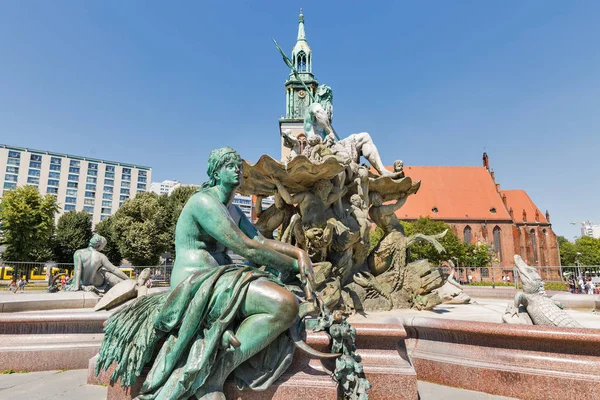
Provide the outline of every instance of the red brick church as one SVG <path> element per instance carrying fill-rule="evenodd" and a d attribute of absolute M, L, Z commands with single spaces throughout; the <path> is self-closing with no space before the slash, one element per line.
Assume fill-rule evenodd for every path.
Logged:
<path fill-rule="evenodd" d="M 472 243 L 482 242 L 492 246 L 500 261 L 499 266 L 506 267 L 506 273 L 512 273 L 514 255 L 519 253 L 530 266 L 560 266 L 557 239 L 550 223 L 550 216 L 547 210 L 544 215 L 524 190 L 501 190 L 500 185 L 495 179 L 494 172 L 490 169 L 488 155 L 483 153 L 483 166 L 404 166 L 405 174 L 414 181 L 421 180 L 421 187 L 417 194 L 410 196 L 406 203 L 397 213 L 399 219 L 412 222 L 420 217 L 428 217 L 448 223 L 463 242 Z"/>

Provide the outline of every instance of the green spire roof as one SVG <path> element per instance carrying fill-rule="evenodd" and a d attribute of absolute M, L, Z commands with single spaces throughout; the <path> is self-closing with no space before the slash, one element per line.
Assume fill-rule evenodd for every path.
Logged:
<path fill-rule="evenodd" d="M 299 18 L 298 35 L 297 42 L 292 51 L 292 59 L 300 73 L 312 73 L 312 52 L 306 40 L 305 30 L 304 25 L 304 16 L 301 8 Z"/>

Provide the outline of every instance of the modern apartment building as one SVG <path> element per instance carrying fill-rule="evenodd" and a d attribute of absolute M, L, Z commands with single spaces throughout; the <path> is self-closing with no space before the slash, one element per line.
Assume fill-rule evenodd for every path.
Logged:
<path fill-rule="evenodd" d="M 182 185 L 181 182 L 174 180 L 165 180 L 161 182 L 151 182 L 151 191 L 159 195 L 167 194 L 170 195 L 173 190 L 178 187 Z"/>
<path fill-rule="evenodd" d="M 63 213 L 72 210 L 89 212 L 94 225 L 116 212 L 125 200 L 135 197 L 136 193 L 149 191 L 152 171 L 150 167 L 122 163 L 39 150 L 28 149 L 0 144 L 0 173 L 0 188 L 2 188 L 2 196 L 8 191 L 18 186 L 31 185 L 36 186 L 42 195 L 51 194 L 55 196 L 60 207 L 59 216 Z"/>

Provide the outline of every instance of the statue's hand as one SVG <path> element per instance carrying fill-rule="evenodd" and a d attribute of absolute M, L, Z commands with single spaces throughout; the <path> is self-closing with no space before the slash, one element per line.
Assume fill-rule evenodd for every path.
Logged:
<path fill-rule="evenodd" d="M 315 279 L 312 262 L 306 252 L 302 251 L 301 255 L 298 258 L 298 263 L 300 279 L 303 285 L 312 291 L 314 288 Z"/>

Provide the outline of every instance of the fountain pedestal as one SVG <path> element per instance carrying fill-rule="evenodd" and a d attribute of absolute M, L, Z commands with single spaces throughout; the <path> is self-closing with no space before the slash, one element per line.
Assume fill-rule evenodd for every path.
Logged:
<path fill-rule="evenodd" d="M 361 357 L 364 371 L 372 386 L 369 392 L 370 397 L 378 400 L 405 399 L 414 400 L 418 398 L 416 372 L 409 361 L 404 342 L 407 333 L 401 325 L 368 324 L 353 324 L 357 331 L 356 340 L 357 350 Z M 239 391 L 232 381 L 226 383 L 225 394 L 228 400 L 255 400 L 267 398 L 275 400 L 306 398 L 316 398 L 326 400 L 334 400 L 338 398 L 337 385 L 331 377 L 335 361 L 315 359 L 299 350 L 294 353 L 294 360 L 290 368 L 265 392 Z M 129 400 L 137 396 L 146 374 L 141 375 L 131 388 L 123 388 L 118 383 L 110 384 L 109 378 L 112 368 L 96 377 L 94 376 L 95 358 L 91 358 L 89 368 L 88 384 L 109 384 L 107 396 L 107 400 Z M 307 332 L 306 343 L 319 351 L 327 351 L 329 344 L 329 337 L 324 333 Z"/>

